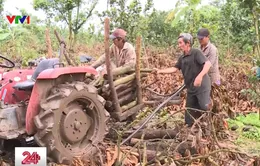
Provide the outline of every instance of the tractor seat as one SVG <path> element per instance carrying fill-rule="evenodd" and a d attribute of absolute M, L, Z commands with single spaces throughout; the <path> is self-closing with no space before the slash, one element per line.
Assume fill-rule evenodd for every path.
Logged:
<path fill-rule="evenodd" d="M 32 91 L 33 87 L 35 83 L 35 81 L 34 81 L 30 79 L 22 82 L 20 82 L 16 83 L 13 87 L 14 89 L 19 90 L 28 91 Z"/>
<path fill-rule="evenodd" d="M 58 64 L 59 63 L 59 59 L 57 58 L 50 58 L 52 59 L 48 59 L 42 60 L 36 68 L 31 78 L 31 79 L 21 82 L 16 83 L 13 87 L 14 89 L 19 90 L 28 91 L 32 91 L 33 87 L 35 83 L 35 81 L 40 73 L 45 70 L 48 69 L 54 68 L 55 64 Z"/>

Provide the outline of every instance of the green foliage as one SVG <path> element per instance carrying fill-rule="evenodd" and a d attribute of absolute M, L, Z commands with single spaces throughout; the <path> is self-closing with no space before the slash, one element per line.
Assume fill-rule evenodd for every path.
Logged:
<path fill-rule="evenodd" d="M 249 80 L 252 84 L 253 82 L 253 87 L 249 89 L 245 89 L 241 90 L 241 94 L 245 96 L 248 96 L 249 99 L 256 103 L 257 106 L 260 106 L 260 90 L 258 86 L 257 87 L 257 83 L 259 80 L 255 77 L 257 76 L 251 76 Z"/>
<path fill-rule="evenodd" d="M 253 46 L 253 36 L 254 38 L 253 22 L 252 18 L 248 12 L 248 11 L 242 8 L 240 8 L 238 3 L 233 1 L 229 2 L 229 1 L 222 7 L 221 11 L 221 15 L 223 15 L 223 17 L 221 17 L 221 21 L 224 24 L 220 24 L 220 28 L 224 30 L 220 32 L 221 37 L 222 36 L 228 36 L 230 44 L 231 45 L 235 44 L 235 46 L 241 49 L 238 51 L 247 50 L 251 51 L 253 47 L 249 48 L 249 45 Z M 227 41 L 223 40 L 222 43 L 227 45 Z"/>
<path fill-rule="evenodd" d="M 86 1 L 82 0 L 34 0 L 34 9 L 38 10 L 42 10 L 47 14 L 48 18 L 48 26 L 50 23 L 50 21 L 53 17 L 57 22 L 61 21 L 66 23 L 69 29 L 69 45 L 70 47 L 75 44 L 78 32 L 82 27 L 90 18 L 91 17 L 96 6 L 98 2 L 98 0 L 90 0 Z M 72 32 L 74 33 L 74 37 L 73 39 Z"/>
<path fill-rule="evenodd" d="M 253 113 L 249 114 L 245 116 L 241 115 L 243 116 L 240 116 L 236 117 L 236 120 L 241 122 L 245 125 L 249 125 L 259 127 L 260 129 L 260 125 L 259 114 L 257 113 Z"/>
<path fill-rule="evenodd" d="M 156 11 L 154 10 L 148 18 L 149 21 L 148 26 L 148 32 L 149 32 L 146 37 L 146 41 L 149 41 L 149 44 L 152 44 L 158 46 L 166 46 L 175 45 L 177 40 L 178 35 L 181 31 L 180 29 L 174 28 L 173 28 L 169 22 L 165 22 L 165 20 L 168 14 L 168 12 L 162 11 Z"/>
<path fill-rule="evenodd" d="M 175 9 L 171 12 L 170 13 L 168 18 L 166 19 L 168 20 L 172 20 L 173 18 L 172 24 L 175 28 L 177 24 L 180 20 L 182 16 L 183 17 L 186 13 L 191 17 L 195 18 L 195 14 L 197 13 L 197 7 L 201 2 L 201 0 L 178 0 L 178 2 L 176 4 Z"/>
<path fill-rule="evenodd" d="M 110 9 L 98 14 L 98 15 L 103 23 L 104 21 L 104 17 L 109 17 L 110 19 L 110 26 L 111 30 L 112 30 L 119 27 L 125 29 L 128 33 L 128 38 L 130 42 L 134 42 L 136 38 L 137 35 L 141 35 L 145 38 L 148 32 L 148 28 L 149 20 L 146 16 L 148 16 L 153 4 L 152 0 L 148 0 L 144 8 L 144 10 L 141 5 L 140 0 L 131 0 L 128 6 L 127 4 L 127 0 L 111 0 L 110 3 Z"/>
<path fill-rule="evenodd" d="M 0 0 L 0 13 L 1 15 L 4 9 L 3 7 L 5 6 L 3 5 L 5 0 Z"/>
<path fill-rule="evenodd" d="M 174 8 L 168 12 L 164 11 L 158 11 L 154 9 L 152 0 L 147 0 L 144 6 L 141 5 L 141 0 L 110 0 L 108 10 L 98 14 L 102 22 L 106 16 L 110 18 L 111 31 L 117 27 L 124 28 L 128 33 L 128 40 L 134 44 L 137 35 L 141 35 L 146 45 L 153 45 L 160 47 L 177 46 L 177 37 L 182 32 L 190 32 L 195 38 L 195 48 L 199 45 L 196 39 L 197 30 L 202 27 L 208 28 L 211 34 L 209 39 L 218 47 L 220 54 L 220 59 L 225 60 L 227 52 L 233 56 L 240 56 L 245 53 L 253 56 L 258 61 L 259 58 L 255 56 L 257 53 L 257 44 L 260 43 L 257 22 L 259 18 L 260 5 L 257 0 L 239 0 L 211 1 L 210 5 L 201 5 L 202 0 L 179 0 Z M 101 31 L 103 27 L 99 30 L 97 25 L 89 25 L 87 29 L 81 27 L 92 17 L 98 0 L 33 0 L 33 5 L 36 10 L 43 10 L 47 15 L 47 20 L 40 20 L 36 17 L 28 13 L 31 17 L 31 25 L 24 24 L 16 27 L 11 27 L 1 16 L 0 21 L 0 42 L 1 46 L 0 51 L 4 54 L 15 56 L 30 57 L 39 56 L 46 53 L 45 38 L 45 31 L 47 27 L 50 29 L 53 48 L 56 53 L 59 46 L 53 32 L 54 28 L 65 38 L 68 46 L 74 45 L 76 40 L 82 44 L 91 45 L 104 40 Z M 66 28 L 59 26 L 60 23 L 66 23 Z M 27 14 L 25 10 L 21 10 L 21 14 Z M 3 0 L 0 0 L 0 7 L 3 6 Z M 247 92 L 252 94 L 254 92 Z"/>
<path fill-rule="evenodd" d="M 259 115 L 256 113 L 252 113 L 247 115 L 246 116 L 242 115 L 235 118 L 234 120 L 230 119 L 228 121 L 229 126 L 232 127 L 232 126 L 237 125 L 239 127 L 236 131 L 240 133 L 240 141 L 241 139 L 242 138 L 246 138 L 257 141 L 260 141 L 260 124 Z M 248 131 L 243 131 L 243 130 L 245 126 L 251 126 Z"/>

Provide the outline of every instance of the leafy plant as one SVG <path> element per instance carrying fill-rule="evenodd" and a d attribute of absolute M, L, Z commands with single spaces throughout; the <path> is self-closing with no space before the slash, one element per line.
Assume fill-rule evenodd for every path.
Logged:
<path fill-rule="evenodd" d="M 240 141 L 244 139 L 242 138 L 247 138 L 253 140 L 260 141 L 260 124 L 259 115 L 256 113 L 252 113 L 245 116 L 243 115 L 239 116 L 234 119 L 229 119 L 228 122 L 229 126 L 231 127 L 235 125 L 239 126 L 238 127 L 237 131 L 240 135 L 239 140 L 240 138 Z M 249 131 L 243 131 L 246 126 L 250 126 L 248 130 Z"/>
<path fill-rule="evenodd" d="M 41 9 L 42 10 L 47 14 L 48 18 L 48 26 L 50 23 L 50 21 L 53 17 L 57 21 L 65 22 L 67 25 L 69 29 L 69 47 L 72 48 L 76 41 L 79 31 L 82 27 L 90 18 L 93 14 L 95 8 L 98 2 L 98 0 L 88 0 L 90 1 L 78 0 L 75 1 L 71 0 L 34 0 L 34 8 L 37 10 Z M 73 39 L 73 35 L 74 33 L 74 37 Z"/>

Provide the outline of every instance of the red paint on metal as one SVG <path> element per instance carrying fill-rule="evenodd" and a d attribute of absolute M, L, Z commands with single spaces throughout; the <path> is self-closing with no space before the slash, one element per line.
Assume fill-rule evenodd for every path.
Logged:
<path fill-rule="evenodd" d="M 96 70 L 93 68 L 89 66 L 85 66 L 87 67 L 66 67 L 50 69 L 45 70 L 39 74 L 38 78 L 36 79 L 53 79 L 57 78 L 61 75 L 68 74 L 87 73 L 90 73 L 96 75 L 98 74 Z"/>
<path fill-rule="evenodd" d="M 33 119 L 39 112 L 39 102 L 40 104 L 39 90 L 37 84 L 38 83 L 36 83 L 33 88 L 33 89 L 29 103 L 27 108 L 26 117 L 26 131 L 28 135 L 34 134 L 33 133 L 35 129 L 34 121 Z"/>
<path fill-rule="evenodd" d="M 29 99 L 30 97 L 30 92 L 15 90 L 13 87 L 16 83 L 25 81 L 27 80 L 27 76 L 31 76 L 33 74 L 34 70 L 26 69 L 18 69 L 20 70 L 15 70 L 7 72 L 0 71 L 0 77 L 2 77 L 2 79 L 0 79 L 0 84 L 1 82 L 2 86 L 0 90 L 0 99 L 3 99 L 4 103 L 9 104 L 13 104 L 18 103 L 23 100 Z M 9 84 L 9 80 L 12 80 L 11 84 L 10 82 Z M 21 79 L 16 81 L 15 80 L 19 78 Z M 16 97 L 15 97 L 11 94 L 15 94 Z"/>
<path fill-rule="evenodd" d="M 34 117 L 39 114 L 40 109 L 39 107 L 41 91 L 40 88 L 43 88 L 38 85 L 37 86 L 37 81 L 36 81 L 35 85 L 34 85 L 29 103 L 26 114 L 26 131 L 28 135 L 30 135 L 34 134 L 35 128 L 34 121 Z M 96 70 L 94 68 L 90 67 L 65 67 L 61 68 L 47 69 L 40 73 L 36 80 L 50 80 L 58 78 L 60 75 L 69 74 L 89 73 L 96 75 L 98 74 Z"/>

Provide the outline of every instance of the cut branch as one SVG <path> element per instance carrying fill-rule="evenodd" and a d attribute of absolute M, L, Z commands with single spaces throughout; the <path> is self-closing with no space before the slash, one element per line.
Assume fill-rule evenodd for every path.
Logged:
<path fill-rule="evenodd" d="M 122 111 L 123 112 L 137 105 L 137 102 L 135 101 L 133 101 L 128 104 L 121 107 Z"/>
<path fill-rule="evenodd" d="M 132 67 L 128 66 L 124 66 L 126 67 L 123 66 L 121 67 L 120 67 L 113 69 L 112 73 L 114 77 L 118 76 L 119 75 L 125 74 L 130 72 L 134 72 L 132 71 Z M 106 74 L 105 73 L 103 77 L 105 78 L 103 79 L 108 79 L 108 75 Z"/>
<path fill-rule="evenodd" d="M 139 36 L 137 37 L 136 48 L 136 77 L 137 93 L 137 104 L 141 104 L 142 102 L 142 96 L 141 81 L 140 66 L 140 57 L 141 51 L 140 53 L 141 49 L 141 37 Z"/>
<path fill-rule="evenodd" d="M 144 134 L 143 140 L 144 139 L 154 139 L 158 138 L 171 139 L 176 137 L 176 136 L 179 132 L 179 130 L 177 129 L 167 129 L 163 130 L 161 129 L 155 130 L 148 129 L 144 130 L 141 130 L 136 133 L 132 138 L 136 138 L 141 139 L 143 134 Z M 127 134 L 122 137 L 126 137 L 129 135 Z"/>
<path fill-rule="evenodd" d="M 108 86 L 110 87 L 111 93 L 113 100 L 114 104 L 115 112 L 117 112 L 121 113 L 121 109 L 119 103 L 117 95 L 115 88 L 115 85 L 113 81 L 112 69 L 111 66 L 110 59 L 109 42 L 109 20 L 107 17 L 105 20 L 105 49 L 106 65 L 106 69 L 109 77 L 107 78 L 109 78 L 108 82 L 109 80 L 109 84 Z"/>
<path fill-rule="evenodd" d="M 125 77 L 123 77 L 113 82 L 113 85 L 115 86 L 119 86 L 117 85 L 123 84 L 135 79 L 135 73 L 132 74 Z M 102 91 L 108 91 L 109 85 L 109 84 L 105 85 L 104 86 L 102 89 Z M 113 78 L 112 74 L 111 72 L 111 75 Z M 113 81 L 113 79 L 111 80 Z"/>

